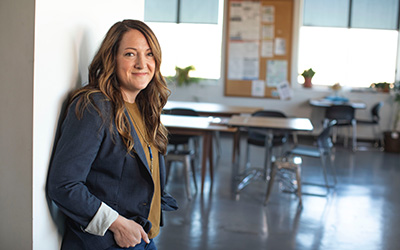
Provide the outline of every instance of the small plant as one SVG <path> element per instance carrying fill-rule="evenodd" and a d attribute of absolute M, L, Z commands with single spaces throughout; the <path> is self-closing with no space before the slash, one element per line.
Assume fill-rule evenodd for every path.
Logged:
<path fill-rule="evenodd" d="M 305 78 L 311 78 L 315 75 L 315 71 L 311 70 L 313 69 L 311 68 L 307 70 L 304 70 L 302 74 L 301 75 Z"/>
<path fill-rule="evenodd" d="M 189 74 L 190 71 L 195 70 L 195 67 L 191 65 L 192 66 L 184 67 L 186 68 L 181 68 L 177 66 L 175 67 L 176 75 L 174 76 L 170 76 L 166 77 L 166 79 L 176 83 L 177 85 L 178 86 L 182 86 L 186 85 L 187 86 L 193 83 L 198 83 L 200 79 L 201 78 L 198 78 L 190 77 Z"/>
<path fill-rule="evenodd" d="M 378 83 L 372 83 L 370 86 L 370 88 L 376 89 L 377 91 L 384 92 L 389 92 L 391 87 L 391 83 L 384 82 L 380 82 Z"/>

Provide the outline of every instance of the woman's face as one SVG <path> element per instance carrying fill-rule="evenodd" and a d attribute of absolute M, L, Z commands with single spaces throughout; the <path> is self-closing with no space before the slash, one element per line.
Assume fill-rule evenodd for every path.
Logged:
<path fill-rule="evenodd" d="M 131 29 L 123 35 L 117 53 L 116 63 L 117 61 L 116 73 L 124 100 L 131 103 L 135 102 L 135 98 L 141 90 L 145 89 L 154 76 L 155 64 L 155 59 L 144 35 L 137 30 Z"/>

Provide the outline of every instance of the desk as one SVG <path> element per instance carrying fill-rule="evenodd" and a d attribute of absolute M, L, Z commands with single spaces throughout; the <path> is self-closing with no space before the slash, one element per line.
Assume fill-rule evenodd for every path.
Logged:
<path fill-rule="evenodd" d="M 262 133 L 266 135 L 266 139 L 265 143 L 266 147 L 266 154 L 267 160 L 263 170 L 262 168 L 264 178 L 267 178 L 267 171 L 270 165 L 271 152 L 270 150 L 272 143 L 273 131 L 279 130 L 292 131 L 313 131 L 313 126 L 311 122 L 308 118 L 288 118 L 266 117 L 254 117 L 234 116 L 228 121 L 228 125 L 235 127 L 250 127 L 255 128 L 260 130 L 258 132 Z M 255 177 L 259 176 L 259 169 L 255 169 L 251 174 L 245 176 L 241 179 L 241 175 L 239 172 L 239 157 L 237 155 L 232 176 L 232 185 L 235 189 L 234 192 L 237 193 L 246 186 Z M 240 179 L 238 186 L 234 183 L 239 179 Z M 239 152 L 237 148 L 233 152 Z"/>
<path fill-rule="evenodd" d="M 172 101 L 168 101 L 163 110 L 169 110 L 175 108 L 185 108 L 194 110 L 200 114 L 200 116 L 215 116 L 230 117 L 233 115 L 247 114 L 251 114 L 264 108 L 260 107 L 253 107 L 233 106 L 215 103 L 194 102 Z"/>
<path fill-rule="evenodd" d="M 204 117 L 183 116 L 173 115 L 167 115 L 163 114 L 161 117 L 161 121 L 164 126 L 168 129 L 171 134 L 190 135 L 198 135 L 203 137 L 202 153 L 201 180 L 201 193 L 203 193 L 205 177 L 206 172 L 207 160 L 208 160 L 210 172 L 211 183 L 213 183 L 213 162 L 212 137 L 214 132 L 229 132 L 237 134 L 237 128 L 220 125 L 211 124 L 212 118 Z M 236 148 L 238 143 L 235 139 L 234 148 Z"/>
<path fill-rule="evenodd" d="M 329 107 L 335 105 L 349 105 L 357 109 L 364 109 L 366 108 L 366 104 L 364 102 L 356 100 L 347 100 L 347 102 L 344 98 L 343 101 L 339 99 L 338 100 L 326 98 L 322 98 L 318 99 L 311 99 L 310 98 L 309 103 L 311 106 L 320 107 Z"/>

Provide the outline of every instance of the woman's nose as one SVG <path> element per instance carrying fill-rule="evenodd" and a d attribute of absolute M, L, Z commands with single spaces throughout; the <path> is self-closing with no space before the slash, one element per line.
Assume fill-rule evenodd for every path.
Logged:
<path fill-rule="evenodd" d="M 145 62 L 142 56 L 138 55 L 140 56 L 137 56 L 135 63 L 135 68 L 139 69 L 143 69 L 145 66 Z"/>

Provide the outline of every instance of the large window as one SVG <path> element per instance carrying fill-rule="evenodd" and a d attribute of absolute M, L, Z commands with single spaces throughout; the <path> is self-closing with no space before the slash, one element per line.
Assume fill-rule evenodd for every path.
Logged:
<path fill-rule="evenodd" d="M 183 8 L 185 1 L 180 0 L 180 10 L 176 11 L 180 16 L 179 21 L 174 17 L 169 21 L 165 20 L 151 21 L 145 17 L 145 21 L 152 29 L 158 38 L 161 45 L 163 56 L 163 61 L 161 67 L 161 71 L 164 76 L 171 76 L 175 75 L 175 66 L 183 68 L 193 65 L 196 70 L 191 72 L 189 76 L 212 79 L 219 79 L 221 72 L 221 58 L 223 23 L 223 0 L 201 1 L 186 1 L 187 6 Z M 217 11 L 216 23 L 212 23 L 208 17 L 205 20 L 201 21 L 195 5 L 188 6 L 190 2 L 195 3 L 203 3 L 202 8 L 209 8 Z M 146 0 L 145 13 L 149 12 Z M 217 7 L 213 6 L 217 2 Z M 176 2 L 179 0 L 175 0 L 171 2 Z M 208 16 L 215 16 L 213 14 Z"/>
<path fill-rule="evenodd" d="M 312 68 L 317 72 L 313 79 L 313 83 L 319 85 L 332 85 L 337 82 L 344 86 L 357 87 L 369 87 L 371 83 L 382 82 L 394 82 L 395 78 L 398 40 L 398 18 L 399 0 L 340 0 L 336 1 L 324 0 L 304 0 L 303 25 L 300 30 L 298 70 L 300 74 L 304 69 Z M 304 81 L 300 77 L 299 82 Z"/>

